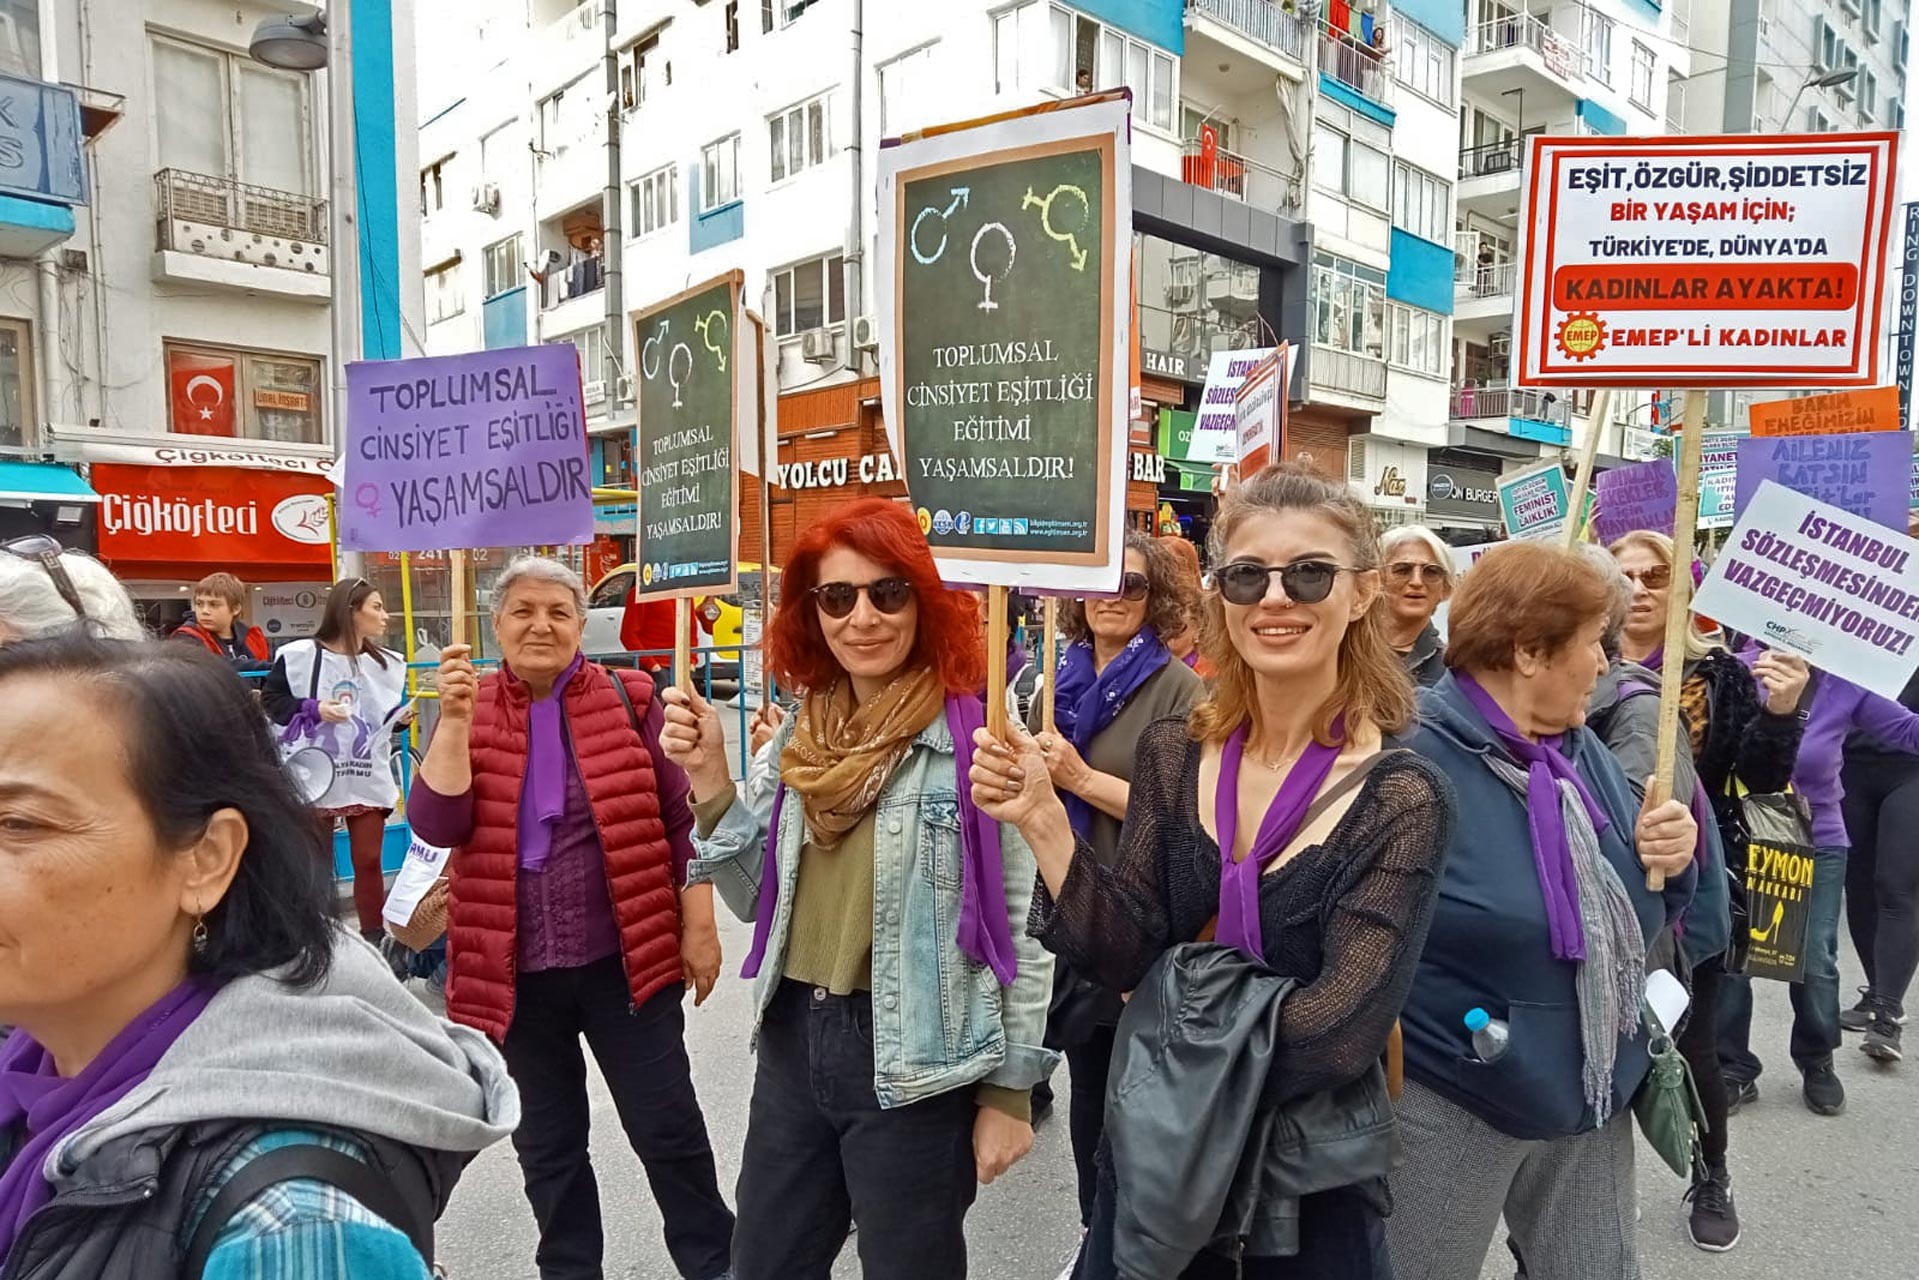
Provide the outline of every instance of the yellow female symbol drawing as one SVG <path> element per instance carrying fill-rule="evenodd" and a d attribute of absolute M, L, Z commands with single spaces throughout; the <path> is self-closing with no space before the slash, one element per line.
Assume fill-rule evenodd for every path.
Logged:
<path fill-rule="evenodd" d="M 726 354 L 722 346 L 716 344 L 711 332 L 712 327 L 717 320 L 723 342 L 728 326 L 727 317 L 723 311 L 715 309 L 694 322 L 694 327 L 701 336 L 704 346 L 716 356 L 716 364 L 719 371 L 724 372 L 726 368 Z"/>
<path fill-rule="evenodd" d="M 1090 201 L 1082 188 L 1060 183 L 1043 199 L 1039 198 L 1030 186 L 1021 204 L 1021 209 L 1037 206 L 1041 210 L 1040 219 L 1044 233 L 1051 239 L 1069 244 L 1073 259 L 1072 266 L 1075 271 L 1084 271 L 1088 252 L 1078 244 L 1075 232 L 1056 230 L 1050 222 L 1053 202 L 1063 195 L 1075 196 L 1083 209 L 1081 228 L 1085 229 L 1091 222 Z"/>

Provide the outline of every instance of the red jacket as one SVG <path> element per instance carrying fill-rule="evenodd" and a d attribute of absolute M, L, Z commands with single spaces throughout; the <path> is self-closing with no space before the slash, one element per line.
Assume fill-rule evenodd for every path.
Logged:
<path fill-rule="evenodd" d="M 525 774 L 530 700 L 526 685 L 508 671 L 489 674 L 480 683 L 470 739 L 473 833 L 450 861 L 448 1017 L 502 1041 L 514 1015 L 517 926 L 518 808 Z M 629 989 L 636 1006 L 681 977 L 679 910 L 672 856 L 653 759 L 634 728 L 606 669 L 589 661 L 566 686 L 563 702 L 566 729 L 600 836 Z M 620 672 L 637 718 L 643 721 L 653 698 L 653 682 L 642 673 Z"/>
<path fill-rule="evenodd" d="M 233 623 L 236 639 L 243 650 L 255 660 L 265 661 L 272 657 L 264 633 L 258 628 L 251 627 L 237 620 Z M 226 656 L 226 651 L 215 637 L 190 620 L 175 630 L 174 638 L 195 640 L 217 656 Z"/>

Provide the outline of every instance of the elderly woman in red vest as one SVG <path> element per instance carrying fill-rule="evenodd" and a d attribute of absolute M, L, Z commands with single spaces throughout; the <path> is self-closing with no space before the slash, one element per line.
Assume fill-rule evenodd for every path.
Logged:
<path fill-rule="evenodd" d="M 525 556 L 508 565 L 495 587 L 492 619 L 503 661 L 500 671 L 477 680 L 466 645 L 448 647 L 439 666 L 440 721 L 410 795 L 408 816 L 418 837 L 452 849 L 447 1015 L 498 1040 L 524 1103 L 514 1142 L 540 1233 L 537 1260 L 542 1280 L 600 1280 L 603 1240 L 596 1182 L 588 1155 L 589 1105 L 581 1038 L 591 1047 L 663 1215 L 667 1248 L 684 1280 L 715 1280 L 728 1274 L 733 1218 L 718 1189 L 715 1164 L 684 1044 L 683 988 L 703 1002 L 722 962 L 709 886 L 684 887 L 692 829 L 686 776 L 658 749 L 662 715 L 647 674 L 606 670 L 580 652 L 587 596 L 578 575 L 555 561 Z"/>

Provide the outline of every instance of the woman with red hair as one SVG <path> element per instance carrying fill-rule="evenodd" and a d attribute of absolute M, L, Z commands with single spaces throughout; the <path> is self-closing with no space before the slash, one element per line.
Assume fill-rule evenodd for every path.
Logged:
<path fill-rule="evenodd" d="M 710 879 L 738 916 L 756 924 L 744 975 L 755 978 L 757 1071 L 742 1162 L 733 1262 L 736 1280 L 826 1280 L 854 1221 L 866 1280 L 957 1280 L 967 1274 L 963 1220 L 980 1183 L 990 1182 L 1031 1149 L 1029 1090 L 1057 1061 L 1042 1045 L 1052 962 L 1024 930 L 1037 868 L 1018 830 L 983 817 L 959 782 L 969 768 L 986 663 L 976 601 L 942 585 L 921 531 L 905 506 L 875 498 L 852 503 L 800 536 L 782 576 L 782 602 L 767 631 L 767 657 L 778 680 L 802 696 L 773 739 L 781 777 L 769 796 L 740 791 L 730 779 L 719 717 L 700 697 L 668 690 L 663 750 L 691 776 L 698 826 L 691 880 Z"/>

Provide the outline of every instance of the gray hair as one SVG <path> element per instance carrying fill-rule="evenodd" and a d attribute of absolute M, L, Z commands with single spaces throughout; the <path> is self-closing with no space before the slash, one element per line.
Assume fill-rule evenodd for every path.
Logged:
<path fill-rule="evenodd" d="M 1574 549 L 1590 562 L 1606 581 L 1611 599 L 1605 616 L 1605 627 L 1601 637 L 1602 648 L 1611 662 L 1619 659 L 1624 625 L 1631 607 L 1633 587 L 1621 570 L 1614 555 L 1601 545 L 1581 542 Z"/>
<path fill-rule="evenodd" d="M 1423 525 L 1409 524 L 1392 527 L 1381 534 L 1382 558 L 1389 558 L 1396 547 L 1408 542 L 1418 542 L 1430 551 L 1443 574 L 1448 588 L 1456 584 L 1456 571 L 1449 546 L 1431 529 Z"/>
<path fill-rule="evenodd" d="M 496 622 L 502 615 L 511 590 L 521 582 L 538 582 L 566 587 L 573 594 L 580 616 L 584 619 L 588 606 L 587 592 L 581 577 L 565 564 L 551 558 L 534 555 L 521 555 L 510 561 L 496 581 L 492 592 L 491 615 Z"/>
<path fill-rule="evenodd" d="M 72 629 L 82 621 L 59 591 L 47 567 L 38 561 L 0 552 L 0 641 L 34 639 Z M 80 552 L 66 551 L 59 556 L 59 565 L 65 570 L 85 610 L 85 619 L 97 637 L 120 641 L 139 641 L 147 638 L 129 594 L 108 569 L 97 560 Z"/>

